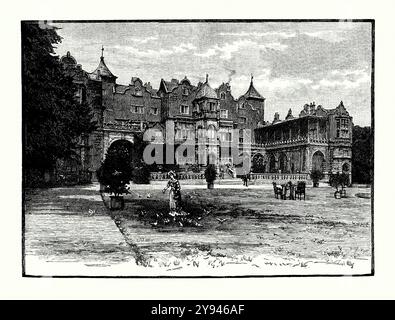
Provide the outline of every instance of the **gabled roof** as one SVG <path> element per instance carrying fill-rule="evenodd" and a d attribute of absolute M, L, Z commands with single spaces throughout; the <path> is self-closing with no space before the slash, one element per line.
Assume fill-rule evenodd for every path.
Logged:
<path fill-rule="evenodd" d="M 219 99 L 215 90 L 211 88 L 208 82 L 208 75 L 206 75 L 206 81 L 200 87 L 196 95 L 196 99 L 208 98 L 213 99 Z"/>
<path fill-rule="evenodd" d="M 245 94 L 244 95 L 244 96 L 246 99 L 250 99 L 265 100 L 265 99 L 255 88 L 253 84 L 253 76 L 251 76 L 251 80 L 249 88 Z"/>
<path fill-rule="evenodd" d="M 176 88 L 177 88 L 179 84 L 177 83 L 179 82 L 174 79 L 171 80 L 173 81 L 166 81 L 163 79 L 161 79 L 161 84 L 163 85 L 166 92 L 167 93 L 171 92 Z"/>

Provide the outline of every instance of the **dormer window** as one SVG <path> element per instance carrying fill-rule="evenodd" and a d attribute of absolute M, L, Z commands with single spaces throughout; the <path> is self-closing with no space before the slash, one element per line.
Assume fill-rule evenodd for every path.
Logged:
<path fill-rule="evenodd" d="M 228 118 L 228 110 L 224 109 L 221 109 L 220 112 L 220 117 L 226 119 Z"/>
<path fill-rule="evenodd" d="M 183 90 L 183 95 L 188 96 L 189 95 L 189 91 L 188 88 L 184 87 Z"/>
<path fill-rule="evenodd" d="M 151 110 L 151 114 L 154 115 L 158 115 L 158 108 L 156 107 L 152 107 Z"/>
<path fill-rule="evenodd" d="M 220 97 L 222 100 L 225 100 L 226 96 L 225 92 L 221 92 Z"/>
<path fill-rule="evenodd" d="M 181 105 L 180 108 L 180 112 L 181 114 L 185 114 L 188 115 L 189 113 L 189 106 L 185 105 Z"/>
<path fill-rule="evenodd" d="M 240 117 L 239 120 L 241 124 L 246 124 L 247 122 L 247 118 L 245 117 Z"/>
<path fill-rule="evenodd" d="M 212 111 L 216 111 L 216 103 L 214 102 L 209 102 L 209 110 Z"/>
<path fill-rule="evenodd" d="M 142 92 L 140 88 L 136 88 L 135 91 L 135 95 L 138 96 L 142 96 Z"/>
<path fill-rule="evenodd" d="M 142 106 L 132 106 L 131 108 L 131 112 L 137 114 L 143 114 L 144 112 L 144 107 Z"/>

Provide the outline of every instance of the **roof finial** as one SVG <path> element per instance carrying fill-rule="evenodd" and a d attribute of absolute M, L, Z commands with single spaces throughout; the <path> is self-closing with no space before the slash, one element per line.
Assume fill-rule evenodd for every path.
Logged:
<path fill-rule="evenodd" d="M 102 50 L 101 58 L 104 58 L 103 54 L 104 50 L 104 46 L 102 44 L 102 47 L 101 52 Z"/>
<path fill-rule="evenodd" d="M 209 75 L 207 73 L 206 75 L 206 83 L 208 83 L 208 79 Z"/>
<path fill-rule="evenodd" d="M 251 85 L 253 82 L 253 74 L 251 72 Z"/>

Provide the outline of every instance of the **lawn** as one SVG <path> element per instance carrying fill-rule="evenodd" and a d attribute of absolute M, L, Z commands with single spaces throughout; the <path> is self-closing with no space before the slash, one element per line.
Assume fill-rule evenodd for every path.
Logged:
<path fill-rule="evenodd" d="M 163 195 L 158 185 L 146 186 L 131 185 L 132 194 L 126 197 L 126 208 L 120 211 L 108 211 L 128 243 L 136 253 L 137 263 L 156 274 L 161 275 L 165 273 L 190 275 L 297 274 L 329 274 L 357 274 L 370 272 L 371 244 L 371 211 L 370 188 L 348 188 L 346 198 L 340 200 L 333 197 L 333 189 L 325 187 L 307 189 L 306 201 L 275 199 L 270 185 L 246 189 L 227 187 L 211 190 L 185 185 L 182 192 L 184 210 L 189 213 L 194 220 L 199 221 L 200 227 L 182 226 L 178 223 L 156 224 L 156 214 L 166 215 L 168 211 L 168 195 Z M 108 201 L 107 194 L 104 201 Z"/>

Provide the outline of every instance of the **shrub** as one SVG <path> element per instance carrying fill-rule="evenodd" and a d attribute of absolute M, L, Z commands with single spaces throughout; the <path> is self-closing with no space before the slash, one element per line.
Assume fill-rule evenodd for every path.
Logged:
<path fill-rule="evenodd" d="M 149 167 L 144 165 L 145 166 L 143 166 L 139 168 L 135 168 L 132 173 L 132 181 L 137 184 L 149 184 L 150 182 L 150 171 Z"/>
<path fill-rule="evenodd" d="M 188 168 L 188 171 L 195 172 L 193 173 L 198 173 L 200 172 L 200 168 L 198 164 L 190 164 Z"/>
<path fill-rule="evenodd" d="M 314 170 L 310 173 L 310 175 L 311 179 L 316 183 L 323 178 L 324 178 L 324 175 L 320 170 L 316 169 Z"/>
<path fill-rule="evenodd" d="M 210 183 L 214 182 L 217 177 L 217 173 L 216 168 L 214 164 L 209 164 L 206 168 L 204 173 L 206 181 L 209 183 Z"/>
<path fill-rule="evenodd" d="M 329 184 L 333 187 L 338 191 L 339 186 L 340 187 L 343 189 L 344 187 L 349 185 L 349 178 L 348 174 L 344 173 L 341 173 L 341 174 L 338 172 L 335 174 L 332 173 L 329 178 Z"/>
<path fill-rule="evenodd" d="M 122 194 L 127 192 L 126 185 L 131 181 L 132 177 L 132 167 L 129 152 L 123 148 L 110 148 L 107 153 L 106 158 L 97 171 L 97 177 L 100 183 L 108 187 L 108 190 L 116 196 L 120 196 Z"/>

